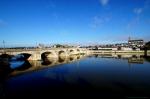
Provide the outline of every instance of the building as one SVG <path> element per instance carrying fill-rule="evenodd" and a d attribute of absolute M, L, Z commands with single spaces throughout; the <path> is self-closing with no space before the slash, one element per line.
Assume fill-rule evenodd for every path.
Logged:
<path fill-rule="evenodd" d="M 140 39 L 135 40 L 131 40 L 129 37 L 128 43 L 129 47 L 134 48 L 140 48 L 144 46 L 144 40 Z"/>
<path fill-rule="evenodd" d="M 126 51 L 132 51 L 132 48 L 126 47 L 121 47 L 121 50 Z"/>
<path fill-rule="evenodd" d="M 107 50 L 117 51 L 119 49 L 111 47 L 110 48 L 106 47 L 108 48 L 104 48 L 98 47 L 98 50 L 104 50 L 109 51 Z"/>

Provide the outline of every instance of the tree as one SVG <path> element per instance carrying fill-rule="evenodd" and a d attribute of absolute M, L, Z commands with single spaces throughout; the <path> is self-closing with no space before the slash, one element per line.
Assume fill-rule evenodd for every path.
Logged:
<path fill-rule="evenodd" d="M 144 56 L 148 57 L 147 56 L 147 50 L 150 50 L 150 41 L 148 42 L 144 45 Z"/>
<path fill-rule="evenodd" d="M 98 46 L 95 46 L 94 50 L 98 50 Z"/>
<path fill-rule="evenodd" d="M 150 50 L 150 41 L 146 43 L 144 47 L 148 50 Z"/>
<path fill-rule="evenodd" d="M 56 44 L 56 48 L 63 48 L 63 45 L 59 44 Z"/>

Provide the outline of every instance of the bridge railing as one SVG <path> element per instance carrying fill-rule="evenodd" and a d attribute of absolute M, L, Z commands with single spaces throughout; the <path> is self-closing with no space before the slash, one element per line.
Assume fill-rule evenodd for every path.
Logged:
<path fill-rule="evenodd" d="M 6 48 L 4 49 L 0 49 L 0 53 L 9 52 L 15 52 L 28 51 L 32 51 L 39 50 L 37 51 L 44 50 L 56 50 L 63 49 L 67 50 L 72 49 L 78 49 L 87 50 L 83 48 Z"/>

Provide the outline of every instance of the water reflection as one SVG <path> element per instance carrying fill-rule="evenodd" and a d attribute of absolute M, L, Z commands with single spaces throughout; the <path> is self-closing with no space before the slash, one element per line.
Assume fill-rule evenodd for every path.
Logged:
<path fill-rule="evenodd" d="M 59 56 L 58 62 L 60 63 L 64 63 L 65 62 L 67 57 L 63 56 L 61 56 L 60 58 Z"/>
<path fill-rule="evenodd" d="M 77 57 L 78 61 L 80 59 L 80 55 L 78 55 Z"/>
<path fill-rule="evenodd" d="M 10 64 L 10 68 L 15 69 L 20 67 L 23 66 L 23 63 L 24 65 L 25 61 L 11 61 L 9 62 Z"/>
<path fill-rule="evenodd" d="M 69 60 L 70 62 L 76 59 L 76 56 L 75 55 L 71 55 L 69 58 Z"/>
<path fill-rule="evenodd" d="M 132 64 L 136 63 L 138 64 L 142 64 L 145 62 L 143 61 L 150 62 L 150 56 L 145 57 L 142 55 L 125 55 L 127 54 L 122 55 L 110 54 L 95 54 L 94 57 L 97 58 L 113 58 L 117 59 L 128 60 L 128 63 L 134 63 Z M 93 55 L 89 56 L 89 57 L 93 57 L 91 56 Z"/>
<path fill-rule="evenodd" d="M 64 91 L 61 89 L 68 89 L 70 92 L 72 88 L 76 89 L 80 92 L 86 91 L 91 92 L 91 89 L 94 93 L 95 89 L 97 91 L 105 94 L 112 93 L 118 94 L 127 93 L 129 94 L 135 92 L 133 91 L 140 93 L 150 92 L 150 79 L 147 79 L 150 77 L 150 73 L 149 72 L 150 68 L 149 64 L 150 57 L 146 57 L 139 55 L 121 55 L 105 54 L 103 55 L 97 54 L 93 55 L 89 55 L 88 57 L 83 55 L 72 55 L 67 57 L 63 56 L 62 56 L 58 58 L 48 58 L 42 61 L 29 61 L 23 62 L 25 63 L 21 65 L 16 68 L 12 68 L 10 67 L 10 63 L 6 62 L 0 62 L 0 64 L 3 64 L 0 70 L 3 70 L 1 75 L 0 89 L 4 90 L 3 85 L 7 85 L 6 89 L 7 87 L 9 91 L 9 92 L 13 92 L 15 88 L 16 94 L 20 93 L 24 95 L 24 93 L 28 93 L 32 92 L 32 94 L 37 94 L 36 92 L 39 87 L 39 95 L 43 92 L 56 92 L 54 91 L 58 92 L 58 89 Z M 130 69 L 129 65 L 134 67 Z M 23 92 L 21 93 L 20 89 L 23 89 Z M 54 68 L 49 68 L 52 67 Z M 5 79 L 7 78 L 8 80 Z"/>
<path fill-rule="evenodd" d="M 10 68 L 12 72 L 11 71 L 11 75 L 16 75 L 22 73 L 28 72 L 40 69 L 47 67 L 51 67 L 56 65 L 68 63 L 73 62 L 79 60 L 81 60 L 79 59 L 86 57 L 83 55 L 72 55 L 67 57 L 65 56 L 61 56 L 57 58 L 46 58 L 42 61 L 15 61 L 13 60 L 5 62 L 5 64 L 1 62 L 0 64 L 4 64 L 4 66 L 7 62 L 7 67 L 8 67 Z M 3 70 L 5 71 L 4 68 Z"/>
<path fill-rule="evenodd" d="M 30 67 L 28 67 L 20 69 L 13 69 L 13 71 L 9 72 L 13 77 L 9 78 L 8 80 L 4 80 L 3 84 L 7 85 L 8 86 L 4 89 L 6 90 L 7 88 L 7 92 L 10 96 L 9 92 L 13 91 L 13 95 L 14 94 L 18 95 L 32 92 L 31 93 L 36 95 L 44 93 L 48 93 L 48 96 L 50 92 L 54 93 L 54 92 L 58 93 L 65 92 L 63 89 L 69 90 L 66 92 L 69 92 L 73 90 L 71 89 L 78 89 L 77 91 L 72 91 L 76 93 L 79 92 L 83 93 L 82 92 L 84 91 L 89 92 L 88 94 L 96 92 L 100 92 L 100 94 L 102 94 L 106 95 L 110 93 L 110 94 L 121 95 L 119 94 L 126 95 L 145 95 L 149 94 L 150 90 L 150 74 L 149 72 L 150 68 L 150 64 L 146 59 L 150 57 L 145 58 L 144 56 L 136 55 L 113 55 L 109 54 L 101 55 L 96 54 L 98 55 L 89 55 L 88 57 L 84 58 L 84 56 L 73 55 L 68 57 L 60 57 L 56 59 L 52 58 L 47 59 L 43 61 L 29 61 L 28 66 L 30 63 Z M 7 70 L 11 69 L 7 67 Z M 131 67 L 133 68 L 129 67 L 129 63 Z M 81 61 L 76 61 L 79 60 Z M 5 64 L 8 65 L 10 64 Z M 24 91 L 19 91 L 22 90 Z"/>
<path fill-rule="evenodd" d="M 142 67 L 146 65 L 146 66 L 149 65 L 150 59 L 150 57 L 149 56 L 145 57 L 140 55 L 126 55 L 106 54 L 95 54 L 93 55 L 85 56 L 83 55 L 72 55 L 67 57 L 65 56 L 61 56 L 58 58 L 48 58 L 42 61 L 16 61 L 12 61 L 8 62 L 7 60 L 5 61 L 0 61 L 0 84 L 3 84 L 6 78 L 7 78 L 18 75 L 27 73 L 31 73 L 34 71 L 40 70 L 47 69 L 51 67 L 55 67 L 60 66 L 60 68 L 52 69 L 50 71 L 46 71 L 45 77 L 49 79 L 50 78 L 52 78 L 56 80 L 61 80 L 61 82 L 73 83 L 80 82 L 89 85 L 88 83 L 90 82 L 94 85 L 100 86 L 98 85 L 101 83 L 105 83 L 107 82 L 106 79 L 103 82 L 104 76 L 103 78 L 104 74 L 106 78 L 112 73 L 113 72 L 115 76 L 113 76 L 119 78 L 117 81 L 113 82 L 113 85 L 123 87 L 127 86 L 126 88 L 130 86 L 124 85 L 125 84 L 119 82 L 120 78 L 123 81 L 122 78 L 123 77 L 119 75 L 122 73 L 123 73 L 127 72 L 130 74 L 134 73 L 137 75 L 139 74 L 146 75 L 143 72 L 148 72 L 144 69 Z M 132 65 L 132 64 L 137 68 L 142 68 L 142 70 L 143 70 L 142 74 L 140 71 L 140 69 L 137 70 L 137 72 L 128 72 L 129 68 L 130 70 Z M 16 62 L 20 63 L 18 65 L 13 67 L 14 64 L 11 63 Z M 81 59 L 85 58 L 86 56 L 87 58 L 86 59 L 81 61 Z M 66 66 L 62 67 L 61 66 L 63 65 L 60 64 L 64 64 Z M 116 80 L 115 78 L 111 78 L 111 80 L 114 79 Z M 71 63 L 72 64 L 67 64 L 67 63 Z M 92 66 L 93 68 L 89 67 Z M 118 70 L 116 73 L 117 68 Z M 77 76 L 81 75 L 80 76 L 80 77 Z M 140 67 L 137 66 L 142 66 Z M 108 70 L 107 72 L 105 71 Z M 1 87 L 0 90 L 2 89 Z"/>
<path fill-rule="evenodd" d="M 85 57 L 87 56 L 81 55 L 72 55 L 67 57 L 65 56 L 61 56 L 57 58 L 46 58 L 42 61 L 13 61 L 7 62 L 9 61 L 5 62 L 7 61 L 3 62 L 2 60 L 0 64 L 3 66 L 1 66 L 1 70 L 7 71 L 9 70 L 4 70 L 7 68 L 2 69 L 2 67 L 7 67 L 11 69 L 11 71 L 15 71 L 15 75 L 17 70 L 19 72 L 21 72 L 21 71 L 25 72 L 39 69 L 46 67 L 49 67 L 57 65 L 62 64 L 73 62 L 79 60 L 84 57 Z M 133 64 L 144 64 L 144 61 L 150 62 L 150 57 L 145 57 L 141 55 L 124 55 L 108 54 L 95 54 L 93 55 L 89 55 L 88 57 L 92 57 L 94 56 L 96 58 L 109 58 L 120 59 L 127 60 L 128 63 Z M 13 72 L 12 74 L 14 74 Z"/>
<path fill-rule="evenodd" d="M 57 61 L 59 59 L 55 58 L 47 58 L 45 59 L 41 62 L 43 63 L 38 66 L 44 65 L 45 66 L 54 65 Z M 35 62 L 37 61 L 32 61 Z"/>
<path fill-rule="evenodd" d="M 128 63 L 132 63 L 143 64 L 144 62 L 144 58 L 138 57 L 133 57 L 128 59 Z"/>
<path fill-rule="evenodd" d="M 77 61 L 85 57 L 86 57 L 88 56 L 80 55 L 73 55 L 66 57 L 67 56 L 62 56 L 58 58 L 48 58 L 42 61 L 25 61 L 24 64 L 19 67 L 15 69 L 12 70 L 14 71 L 10 74 L 14 76 L 18 74 L 29 72 L 31 72 L 39 69 L 56 66 L 62 64 L 70 63 L 76 61 Z M 127 60 L 129 68 L 130 68 L 131 64 L 144 64 L 145 60 L 147 62 L 150 62 L 150 61 L 148 61 L 150 58 L 150 57 L 145 58 L 144 56 L 138 55 L 120 55 L 106 54 L 100 55 L 102 54 L 96 54 L 94 55 L 90 55 L 87 57 L 92 57 L 94 56 L 96 58 L 111 58 L 116 59 Z"/>

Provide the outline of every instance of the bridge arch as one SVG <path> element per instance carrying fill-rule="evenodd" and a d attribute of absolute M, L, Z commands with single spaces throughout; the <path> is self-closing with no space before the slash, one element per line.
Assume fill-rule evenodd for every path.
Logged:
<path fill-rule="evenodd" d="M 58 56 L 61 57 L 66 57 L 67 55 L 66 51 L 62 50 L 58 51 Z"/>
<path fill-rule="evenodd" d="M 75 49 L 69 49 L 69 55 L 71 55 L 76 54 L 76 53 Z"/>
<path fill-rule="evenodd" d="M 78 52 L 80 52 L 80 49 L 77 49 Z"/>
<path fill-rule="evenodd" d="M 77 54 L 87 54 L 87 52 L 89 53 L 86 49 L 78 48 L 60 48 L 56 49 L 45 49 L 41 50 L 43 49 L 26 50 L 16 51 L 18 50 L 14 51 L 15 50 L 8 52 L 5 53 L 9 55 L 4 56 L 6 55 L 0 55 L 0 59 L 4 59 L 3 58 L 7 59 L 11 59 L 11 57 L 8 58 L 8 56 L 17 56 L 18 54 L 23 56 L 22 58 L 26 60 L 41 60 L 47 58 L 54 57 L 52 58 L 57 58 L 61 56 L 66 56 L 64 57 Z"/>
<path fill-rule="evenodd" d="M 57 56 L 55 52 L 53 51 L 45 51 L 47 52 L 43 52 L 41 55 L 41 59 L 44 60 L 50 58 L 56 58 Z"/>
<path fill-rule="evenodd" d="M 80 54 L 80 49 L 77 49 L 77 54 Z"/>
<path fill-rule="evenodd" d="M 13 60 L 27 60 L 33 55 L 29 53 L 18 53 L 20 54 L 12 55 L 14 56 L 10 59 Z"/>
<path fill-rule="evenodd" d="M 28 58 L 32 56 L 32 54 L 28 53 L 22 53 L 18 55 L 23 55 L 24 59 L 25 60 L 30 59 Z"/>
<path fill-rule="evenodd" d="M 0 56 L 0 60 L 3 59 L 11 59 L 12 55 L 7 54 L 3 54 L 1 55 Z"/>

